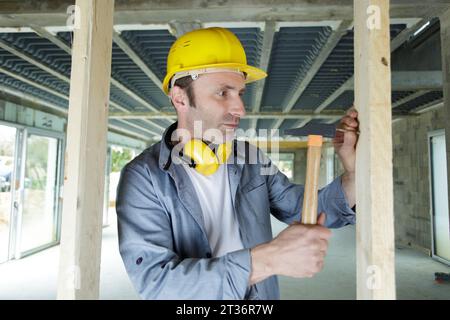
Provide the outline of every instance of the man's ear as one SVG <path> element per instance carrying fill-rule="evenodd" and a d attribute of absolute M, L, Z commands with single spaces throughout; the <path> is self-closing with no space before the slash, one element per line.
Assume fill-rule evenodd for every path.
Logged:
<path fill-rule="evenodd" d="M 178 86 L 174 86 L 170 91 L 169 95 L 173 105 L 178 112 L 185 112 L 189 107 L 189 100 L 187 95 L 185 91 Z"/>

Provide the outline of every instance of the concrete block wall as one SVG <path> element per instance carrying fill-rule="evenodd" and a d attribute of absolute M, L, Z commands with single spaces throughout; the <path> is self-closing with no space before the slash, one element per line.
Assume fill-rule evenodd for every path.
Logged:
<path fill-rule="evenodd" d="M 413 246 L 418 249 L 431 250 L 432 243 L 430 209 L 429 163 L 428 142 L 428 133 L 444 128 L 444 109 L 440 108 L 415 117 L 411 117 L 393 123 L 393 165 L 395 232 L 397 244 Z"/>

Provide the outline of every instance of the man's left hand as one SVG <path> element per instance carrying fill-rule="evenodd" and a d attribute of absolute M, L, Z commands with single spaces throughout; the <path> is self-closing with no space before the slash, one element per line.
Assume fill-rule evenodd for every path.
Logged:
<path fill-rule="evenodd" d="M 339 124 L 337 127 L 336 137 L 332 140 L 336 151 L 343 165 L 344 169 L 347 173 L 353 174 L 355 171 L 356 149 L 356 145 L 358 138 L 359 130 L 358 111 L 353 107 L 347 111 L 345 116 L 341 119 Z"/>

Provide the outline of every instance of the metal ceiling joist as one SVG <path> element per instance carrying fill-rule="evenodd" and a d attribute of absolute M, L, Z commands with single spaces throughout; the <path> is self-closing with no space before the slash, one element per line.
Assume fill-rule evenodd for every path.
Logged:
<path fill-rule="evenodd" d="M 113 41 L 119 46 L 122 51 L 126 53 L 129 58 L 141 69 L 148 78 L 152 81 L 162 90 L 162 83 L 158 77 L 155 74 L 143 61 L 134 51 L 121 37 L 119 33 L 115 32 L 113 32 Z"/>
<path fill-rule="evenodd" d="M 429 103 L 425 105 L 421 106 L 418 107 L 410 111 L 411 113 L 416 114 L 420 114 L 436 109 L 444 106 L 443 99 L 443 98 L 436 100 Z"/>
<path fill-rule="evenodd" d="M 38 26 L 31 26 L 32 31 L 33 31 L 41 37 L 46 39 L 48 40 L 59 47 L 60 49 L 64 50 L 67 54 L 71 55 L 71 48 L 65 43 L 53 34 L 46 29 Z"/>
<path fill-rule="evenodd" d="M 124 31 L 132 31 L 153 30 L 170 30 L 170 26 L 166 23 L 162 24 L 123 24 L 125 25 L 115 24 L 114 26 L 114 30 L 119 34 Z"/>
<path fill-rule="evenodd" d="M 353 21 L 342 21 L 337 30 L 333 32 L 329 39 L 327 43 L 323 48 L 321 52 L 317 57 L 308 72 L 299 85 L 295 91 L 287 98 L 287 102 L 283 108 L 283 112 L 288 112 L 292 109 L 299 98 L 322 66 L 343 36 L 351 25 Z"/>
<path fill-rule="evenodd" d="M 430 90 L 420 90 L 416 92 L 401 99 L 392 104 L 392 108 L 396 108 L 417 98 L 430 92 L 432 91 Z"/>
<path fill-rule="evenodd" d="M 282 111 L 286 113 L 292 110 L 295 105 L 297 101 L 314 78 L 319 70 L 327 59 L 336 46 L 352 24 L 352 20 L 347 20 L 341 22 L 336 30 L 332 34 L 323 48 L 320 53 L 314 61 L 311 67 L 295 91 L 287 98 L 288 100 L 284 106 Z M 274 129 L 278 129 L 283 122 L 280 118 L 274 124 L 272 127 Z"/>
<path fill-rule="evenodd" d="M 267 21 L 264 26 L 264 30 L 263 43 L 262 47 L 259 68 L 267 72 L 273 44 L 275 32 L 278 24 L 274 21 Z M 253 113 L 259 112 L 261 105 L 264 89 L 266 78 L 257 82 L 255 86 L 255 94 L 253 108 Z M 250 126 L 251 128 L 255 129 L 257 124 L 257 119 L 252 119 Z"/>
<path fill-rule="evenodd" d="M 410 91 L 419 90 L 426 93 L 433 90 L 442 90 L 442 71 L 398 71 L 396 72 L 392 72 L 392 90 L 397 91 Z M 354 89 L 354 77 L 352 76 L 326 99 L 314 112 L 319 113 L 346 91 Z"/>
<path fill-rule="evenodd" d="M 353 76 L 350 78 L 336 90 L 316 109 L 313 111 L 317 114 L 319 114 L 324 109 L 331 103 L 347 90 L 352 90 L 353 88 L 354 78 Z"/>
<path fill-rule="evenodd" d="M 314 118 L 312 117 L 307 117 L 307 118 L 297 121 L 293 126 L 293 128 L 297 128 L 302 127 L 308 123 Z"/>
<path fill-rule="evenodd" d="M 68 100 L 68 96 L 65 95 L 52 89 L 38 83 L 34 81 L 28 79 L 22 76 L 9 71 L 1 67 L 0 68 L 0 73 L 6 74 L 8 76 L 16 79 L 27 84 L 35 87 L 48 93 L 59 97 L 63 99 Z"/>
<path fill-rule="evenodd" d="M 1 48 L 18 57 L 30 63 L 46 72 L 59 79 L 67 83 L 70 83 L 70 79 L 64 75 L 43 64 L 32 57 L 26 54 L 21 52 L 7 44 L 4 40 L 0 40 L 0 48 Z"/>
<path fill-rule="evenodd" d="M 67 114 L 67 110 L 57 105 L 45 100 L 35 96 L 15 89 L 4 85 L 0 83 L 0 90 L 1 92 L 9 94 L 21 99 L 28 101 L 34 104 L 38 104 L 49 109 L 49 113 L 55 112 L 59 115 L 60 114 Z"/>
<path fill-rule="evenodd" d="M 188 32 L 192 31 L 196 29 L 199 29 L 203 27 L 201 22 L 196 21 L 192 21 L 188 22 L 180 21 L 174 20 L 176 21 L 171 21 L 169 24 L 169 30 L 172 35 L 177 38 Z"/>

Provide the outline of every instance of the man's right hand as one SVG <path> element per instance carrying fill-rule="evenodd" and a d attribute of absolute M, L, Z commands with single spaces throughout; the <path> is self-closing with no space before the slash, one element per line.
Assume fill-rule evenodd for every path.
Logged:
<path fill-rule="evenodd" d="M 284 275 L 298 278 L 311 277 L 322 270 L 326 253 L 328 246 L 328 240 L 331 235 L 331 231 L 323 226 L 325 221 L 325 213 L 319 216 L 317 225 L 305 225 L 298 223 L 294 223 L 281 232 L 276 238 L 269 242 L 255 247 L 251 249 L 252 261 L 252 270 L 250 278 L 250 285 L 259 282 L 272 275 Z"/>

